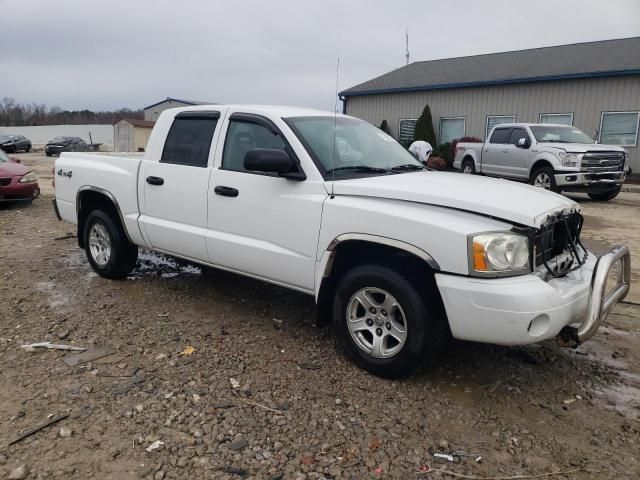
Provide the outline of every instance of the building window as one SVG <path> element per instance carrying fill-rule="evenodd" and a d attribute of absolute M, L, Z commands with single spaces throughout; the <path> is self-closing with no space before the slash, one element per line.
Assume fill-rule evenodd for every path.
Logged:
<path fill-rule="evenodd" d="M 640 117 L 640 112 L 603 112 L 601 116 L 599 140 L 599 143 L 635 147 L 637 144 L 638 128 Z"/>
<path fill-rule="evenodd" d="M 440 125 L 439 144 L 449 143 L 456 139 L 464 137 L 465 133 L 465 117 L 453 117 L 447 118 L 445 117 L 440 119 Z"/>
<path fill-rule="evenodd" d="M 505 123 L 513 123 L 517 120 L 515 115 L 491 115 L 487 117 L 486 126 L 485 139 L 490 134 L 491 129 L 497 125 Z"/>
<path fill-rule="evenodd" d="M 408 145 L 413 142 L 417 120 L 418 119 L 400 119 L 399 122 L 399 134 L 398 139 L 401 144 L 409 146 Z"/>
<path fill-rule="evenodd" d="M 566 125 L 573 125 L 573 113 L 548 113 L 544 114 L 540 114 L 539 121 L 541 123 L 561 124 Z"/>

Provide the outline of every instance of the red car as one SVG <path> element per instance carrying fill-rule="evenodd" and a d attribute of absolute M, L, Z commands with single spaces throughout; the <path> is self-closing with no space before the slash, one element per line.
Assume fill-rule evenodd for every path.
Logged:
<path fill-rule="evenodd" d="M 25 201 L 30 203 L 39 196 L 40 192 L 37 176 L 27 167 L 15 160 L 10 158 L 0 149 L 0 203 Z"/>

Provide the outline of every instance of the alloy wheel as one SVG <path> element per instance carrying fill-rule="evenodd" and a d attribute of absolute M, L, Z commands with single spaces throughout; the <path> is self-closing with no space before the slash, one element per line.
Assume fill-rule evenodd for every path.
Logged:
<path fill-rule="evenodd" d="M 405 314 L 401 306 L 394 296 L 382 289 L 373 287 L 367 287 L 358 290 L 351 298 L 347 306 L 346 319 L 350 335 L 357 346 L 366 353 L 377 358 L 389 358 L 401 351 L 407 340 L 407 323 Z"/>
<path fill-rule="evenodd" d="M 108 264 L 112 251 L 111 239 L 105 227 L 99 223 L 94 223 L 90 229 L 89 238 L 89 244 L 91 255 L 94 261 L 98 266 L 103 267 Z"/>

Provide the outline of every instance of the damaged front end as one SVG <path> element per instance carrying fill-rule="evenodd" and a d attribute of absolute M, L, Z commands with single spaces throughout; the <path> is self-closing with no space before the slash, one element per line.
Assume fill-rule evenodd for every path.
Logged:
<path fill-rule="evenodd" d="M 583 323 L 565 326 L 556 337 L 559 346 L 575 348 L 593 336 L 616 304 L 625 298 L 630 288 L 630 255 L 628 247 L 623 245 L 615 245 L 607 252 L 598 258 L 592 274 L 586 312 Z M 530 239 L 533 248 L 531 256 L 535 274 L 545 281 L 555 278 L 561 278 L 582 267 L 589 257 L 589 253 L 582 243 L 580 237 L 583 224 L 583 216 L 575 210 L 568 212 L 561 212 L 551 216 L 537 229 L 530 228 L 525 230 Z"/>

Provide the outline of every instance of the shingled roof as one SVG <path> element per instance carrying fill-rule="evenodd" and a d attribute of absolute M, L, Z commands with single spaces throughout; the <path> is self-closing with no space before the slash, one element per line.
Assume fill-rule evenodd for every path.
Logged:
<path fill-rule="evenodd" d="M 640 75 L 640 36 L 623 39 L 609 40 L 472 56 L 417 62 L 405 66 L 343 91 L 340 95 L 346 97 L 352 96 L 482 86 L 533 82 L 553 80 L 632 75 Z"/>

